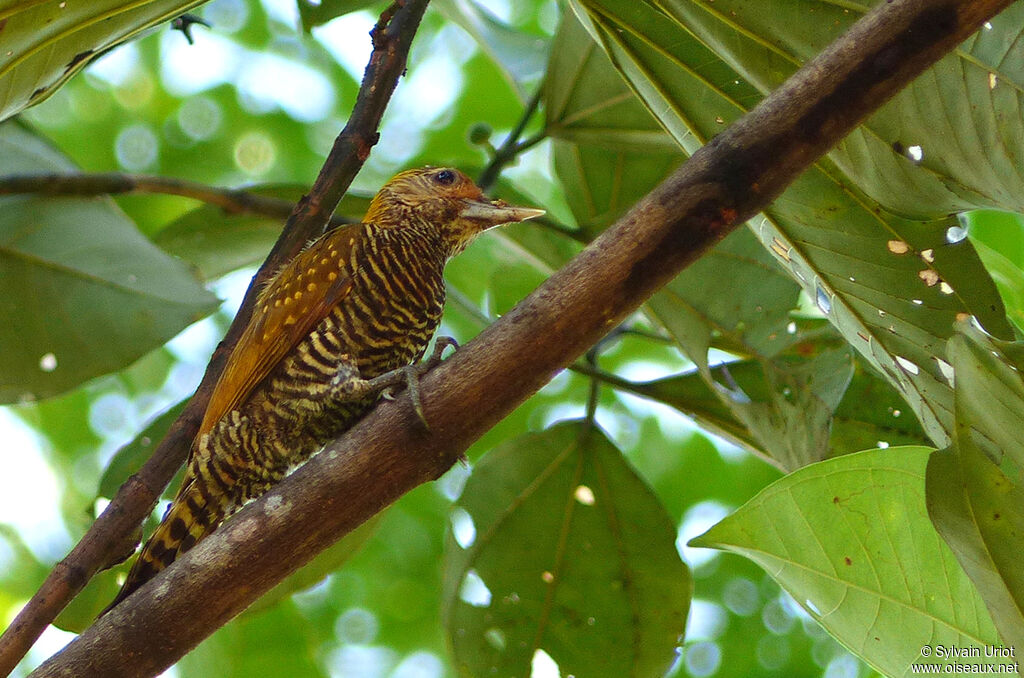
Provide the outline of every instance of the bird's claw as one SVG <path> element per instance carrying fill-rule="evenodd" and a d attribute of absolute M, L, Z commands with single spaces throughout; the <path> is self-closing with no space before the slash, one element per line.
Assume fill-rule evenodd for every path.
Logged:
<path fill-rule="evenodd" d="M 450 336 L 439 336 L 436 341 L 430 357 L 418 364 L 405 367 L 406 385 L 414 409 L 425 430 L 430 431 L 430 427 L 425 415 L 419 390 L 419 379 L 441 362 L 444 351 L 451 346 L 458 350 L 458 342 Z"/>

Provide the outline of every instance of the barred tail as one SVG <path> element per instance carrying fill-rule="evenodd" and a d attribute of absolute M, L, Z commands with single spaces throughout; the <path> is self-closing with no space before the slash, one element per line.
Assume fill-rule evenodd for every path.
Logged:
<path fill-rule="evenodd" d="M 179 554 L 187 551 L 216 528 L 225 517 L 229 507 L 228 498 L 220 493 L 204 492 L 202 478 L 193 477 L 192 481 L 183 487 L 167 511 L 161 523 L 142 549 L 120 591 L 108 607 L 103 610 L 101 616 L 114 607 L 175 560 Z"/>

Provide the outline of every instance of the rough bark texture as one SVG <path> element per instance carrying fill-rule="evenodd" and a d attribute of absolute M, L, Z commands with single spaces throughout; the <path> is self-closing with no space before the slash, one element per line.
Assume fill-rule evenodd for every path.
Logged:
<path fill-rule="evenodd" d="M 651 294 L 731 231 L 771 202 L 796 176 L 908 82 L 1009 4 L 1009 0 L 895 0 L 881 4 L 749 114 L 716 138 L 527 299 L 423 379 L 421 387 L 430 433 L 419 426 L 406 397 L 379 407 L 360 424 L 262 498 L 246 507 L 222 528 L 40 667 L 33 676 L 149 676 L 160 672 L 296 568 L 408 490 L 445 472 L 472 442 L 631 313 Z"/>

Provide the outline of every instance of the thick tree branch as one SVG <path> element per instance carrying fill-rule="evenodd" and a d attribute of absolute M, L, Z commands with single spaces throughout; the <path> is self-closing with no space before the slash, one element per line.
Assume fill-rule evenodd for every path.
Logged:
<path fill-rule="evenodd" d="M 429 0 L 401 0 L 384 12 L 371 34 L 374 47 L 351 116 L 334 145 L 310 193 L 295 206 L 277 243 L 253 280 L 233 324 L 212 357 L 203 380 L 188 405 L 143 467 L 122 486 L 115 497 L 67 557 L 57 564 L 33 598 L 25 605 L 0 640 L 0 676 L 8 675 L 47 626 L 95 573 L 131 549 L 131 535 L 153 509 L 164 488 L 185 460 L 200 423 L 213 388 L 227 358 L 249 320 L 258 288 L 276 271 L 323 230 L 378 137 L 377 130 L 390 97 L 406 67 L 407 54 Z"/>
<path fill-rule="evenodd" d="M 91 196 L 136 193 L 153 193 L 180 196 L 204 202 L 219 207 L 229 214 L 248 213 L 283 219 L 289 218 L 297 206 L 292 201 L 260 195 L 243 189 L 220 188 L 182 179 L 150 175 L 137 175 L 121 173 L 50 173 L 43 174 L 7 175 L 0 178 L 0 195 L 29 194 L 56 196 Z M 337 223 L 347 223 L 339 219 Z"/>
<path fill-rule="evenodd" d="M 751 112 L 700 150 L 680 169 L 513 310 L 425 377 L 421 386 L 429 432 L 419 426 L 407 398 L 382 404 L 348 433 L 222 527 L 46 662 L 33 676 L 148 676 L 160 672 L 301 564 L 410 489 L 445 472 L 476 439 L 638 307 L 650 295 L 727 234 L 769 204 L 800 173 L 913 78 L 976 30 L 1010 0 L 894 0 L 882 3 Z"/>

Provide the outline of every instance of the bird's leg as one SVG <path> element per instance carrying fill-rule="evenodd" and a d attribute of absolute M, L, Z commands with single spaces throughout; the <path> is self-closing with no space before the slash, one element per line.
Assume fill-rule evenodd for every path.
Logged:
<path fill-rule="evenodd" d="M 336 398 L 340 400 L 359 400 L 377 393 L 388 400 L 394 398 L 394 388 L 404 384 L 410 395 L 415 412 L 425 428 L 429 429 L 423 409 L 418 383 L 421 376 L 441 362 L 443 352 L 450 346 L 458 348 L 457 342 L 451 337 L 443 336 L 438 338 L 431 356 L 420 363 L 400 367 L 370 379 L 363 379 L 355 366 L 347 362 L 340 364 L 338 372 L 332 380 L 332 389 Z"/>

